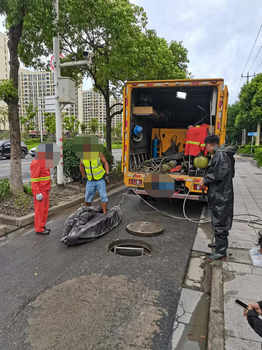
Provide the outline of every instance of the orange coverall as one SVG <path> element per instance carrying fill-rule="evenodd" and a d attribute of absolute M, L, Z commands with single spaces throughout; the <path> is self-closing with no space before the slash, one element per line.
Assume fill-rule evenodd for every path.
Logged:
<path fill-rule="evenodd" d="M 49 207 L 49 192 L 51 188 L 51 179 L 50 170 L 46 168 L 40 167 L 35 158 L 30 166 L 31 176 L 32 191 L 34 198 L 35 215 L 34 222 L 36 232 L 43 232 L 45 227 L 48 215 Z M 43 200 L 41 201 L 36 200 L 36 194 L 40 194 L 41 192 L 43 196 Z"/>

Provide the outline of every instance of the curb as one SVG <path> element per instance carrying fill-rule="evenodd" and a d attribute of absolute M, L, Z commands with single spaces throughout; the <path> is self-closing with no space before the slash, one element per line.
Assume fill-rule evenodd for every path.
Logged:
<path fill-rule="evenodd" d="M 262 170 L 262 166 L 261 168 L 257 163 L 257 161 L 252 159 L 251 162 L 251 164 L 255 165 L 257 167 Z"/>
<path fill-rule="evenodd" d="M 4 225 L 0 225 L 0 237 L 4 236 L 6 233 L 6 226 Z"/>
<path fill-rule="evenodd" d="M 250 158 L 248 159 L 254 158 L 255 155 L 247 154 L 240 154 L 241 158 Z"/>
<path fill-rule="evenodd" d="M 212 270 L 211 291 L 210 310 L 209 315 L 208 338 L 208 345 L 207 350 L 224 350 L 224 307 L 223 284 L 223 280 L 222 261 L 217 261 L 212 263 Z"/>
<path fill-rule="evenodd" d="M 6 234 L 6 226 L 3 225 L 17 226 L 16 227 L 16 228 L 20 228 L 28 225 L 34 222 L 34 213 L 32 213 L 22 217 L 14 217 L 6 215 L 0 214 L 0 236 L 2 236 Z M 82 195 L 72 199 L 70 202 L 63 202 L 60 204 L 49 209 L 48 217 L 55 214 L 59 213 L 63 210 L 67 209 L 84 201 L 84 195 Z M 114 189 L 123 185 L 125 183 L 121 182 L 120 183 L 114 184 L 107 186 L 107 192 L 108 192 Z M 94 199 L 99 197 L 98 193 L 96 193 L 94 197 Z M 8 232 L 9 233 L 13 231 Z"/>
<path fill-rule="evenodd" d="M 209 316 L 208 326 L 207 343 L 207 350 L 224 350 L 224 304 L 223 281 L 223 276 L 222 261 L 214 261 L 211 265 L 211 282 Z M 199 224 L 196 236 L 194 245 L 193 250 L 199 248 L 203 254 L 210 253 L 211 249 L 206 248 L 209 238 L 212 243 L 214 237 L 212 232 L 211 236 L 206 239 L 203 239 L 202 232 L 202 228 L 203 224 Z M 204 207 L 201 215 L 201 219 L 209 218 L 210 216 L 208 208 Z M 195 244 L 199 241 L 201 243 L 200 246 Z"/>

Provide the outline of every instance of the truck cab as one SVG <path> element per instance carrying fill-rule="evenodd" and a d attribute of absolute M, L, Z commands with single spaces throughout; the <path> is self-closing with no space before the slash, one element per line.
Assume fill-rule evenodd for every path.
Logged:
<path fill-rule="evenodd" d="M 141 81 L 127 82 L 124 92 L 123 115 L 123 134 L 122 169 L 126 186 L 135 188 L 138 194 L 147 194 L 144 188 L 144 182 L 148 174 L 155 172 L 164 172 L 174 180 L 175 188 L 172 198 L 186 198 L 196 200 L 206 200 L 198 184 L 204 173 L 204 168 L 196 165 L 195 157 L 205 156 L 205 146 L 201 140 L 189 141 L 189 135 L 193 131 L 197 134 L 197 128 L 206 129 L 206 134 L 211 133 L 219 136 L 221 145 L 225 142 L 228 99 L 228 91 L 222 79 L 187 79 L 184 80 Z M 162 165 L 169 162 L 175 166 L 173 170 Z M 199 154 L 194 153 L 199 145 Z M 196 149 L 192 152 L 192 147 Z"/>

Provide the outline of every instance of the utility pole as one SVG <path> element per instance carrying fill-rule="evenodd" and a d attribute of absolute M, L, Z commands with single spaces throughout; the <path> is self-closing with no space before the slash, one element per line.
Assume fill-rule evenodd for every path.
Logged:
<path fill-rule="evenodd" d="M 247 84 L 249 84 L 249 78 L 255 77 L 255 74 L 254 74 L 250 76 L 249 73 L 249 71 L 246 76 L 243 76 L 243 74 L 241 74 L 241 78 L 247 78 Z"/>
<path fill-rule="evenodd" d="M 40 125 L 40 132 L 41 144 L 43 141 L 43 137 L 42 122 L 42 101 L 40 97 L 38 100 L 38 118 Z"/>
<path fill-rule="evenodd" d="M 58 36 L 53 38 L 53 42 L 54 64 L 54 74 L 55 96 L 55 105 L 56 127 L 56 142 L 59 147 L 61 151 L 61 158 L 57 166 L 57 184 L 62 186 L 63 182 L 63 158 L 62 135 L 62 123 L 60 106 L 59 97 L 59 78 L 61 77 L 60 64 L 60 54 L 59 33 Z M 59 17 L 59 0 L 55 0 L 56 23 L 58 23 Z"/>

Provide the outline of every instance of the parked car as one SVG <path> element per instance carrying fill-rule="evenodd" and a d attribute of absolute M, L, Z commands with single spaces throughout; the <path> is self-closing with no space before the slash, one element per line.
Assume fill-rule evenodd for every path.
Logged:
<path fill-rule="evenodd" d="M 11 155 L 11 145 L 10 140 L 1 140 L 0 143 L 0 160 L 5 157 L 6 159 L 10 159 Z M 28 153 L 28 149 L 24 142 L 22 140 L 21 143 L 21 158 L 24 159 Z"/>
<path fill-rule="evenodd" d="M 29 150 L 29 154 L 33 157 L 35 157 L 35 155 L 36 147 L 32 148 Z"/>

